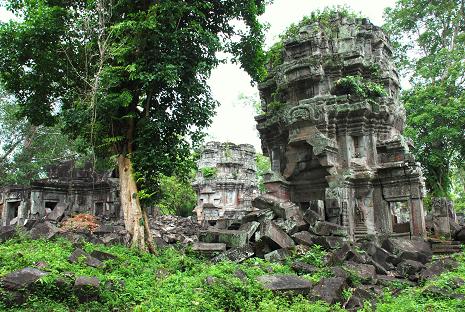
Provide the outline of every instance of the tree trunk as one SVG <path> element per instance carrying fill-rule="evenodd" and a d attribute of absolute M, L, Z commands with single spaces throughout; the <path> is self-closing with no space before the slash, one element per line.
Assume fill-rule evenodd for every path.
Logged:
<path fill-rule="evenodd" d="M 144 212 L 140 205 L 136 183 L 134 179 L 132 164 L 130 158 L 120 155 L 118 158 L 119 180 L 120 184 L 120 195 L 121 205 L 124 215 L 125 228 L 128 231 L 132 238 L 131 246 L 148 251 L 154 254 L 156 253 L 148 221 L 148 217 L 146 212 Z"/>

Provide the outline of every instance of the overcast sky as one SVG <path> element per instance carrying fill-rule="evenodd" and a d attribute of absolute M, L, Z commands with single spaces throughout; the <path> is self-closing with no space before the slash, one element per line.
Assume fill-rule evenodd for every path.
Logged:
<path fill-rule="evenodd" d="M 258 151 L 260 151 L 260 143 L 254 120 L 255 113 L 253 107 L 241 104 L 238 99 L 241 94 L 252 96 L 258 93 L 257 88 L 250 85 L 250 76 L 234 64 L 223 64 L 213 71 L 209 82 L 214 98 L 221 104 L 211 126 L 207 131 L 208 135 L 207 140 L 214 140 L 253 144 Z M 375 24 L 380 26 L 383 22 L 382 16 L 385 7 L 394 6 L 395 0 L 374 0 L 370 1 L 364 0 L 341 1 L 323 0 L 318 1 L 312 0 L 274 0 L 273 4 L 268 7 L 260 21 L 270 24 L 265 43 L 270 46 L 284 30 L 293 22 L 298 22 L 304 15 L 309 15 L 311 11 L 329 6 L 346 5 L 368 17 Z M 4 21 L 10 18 L 10 14 L 0 8 L 0 20 Z"/>
<path fill-rule="evenodd" d="M 211 126 L 207 131 L 209 140 L 229 141 L 236 143 L 249 143 L 254 145 L 257 151 L 261 151 L 258 133 L 255 128 L 254 113 L 253 107 L 242 105 L 238 99 L 241 93 L 248 96 L 258 94 L 258 90 L 250 85 L 250 77 L 236 65 L 230 64 L 223 64 L 213 71 L 209 83 L 214 97 L 221 104 Z M 304 15 L 309 15 L 311 11 L 329 6 L 340 5 L 346 5 L 368 17 L 374 24 L 379 25 L 383 24 L 383 12 L 385 7 L 394 6 L 395 0 L 379 0 L 369 1 L 365 0 L 339 1 L 323 0 L 319 1 L 311 0 L 276 0 L 267 9 L 260 21 L 271 24 L 266 39 L 267 46 L 271 45 L 278 37 L 291 23 L 300 21 Z"/>

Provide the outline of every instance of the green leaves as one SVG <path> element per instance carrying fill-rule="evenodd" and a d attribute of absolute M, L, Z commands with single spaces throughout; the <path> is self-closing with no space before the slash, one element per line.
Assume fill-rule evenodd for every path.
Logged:
<path fill-rule="evenodd" d="M 433 196 L 451 196 L 451 168 L 464 169 L 465 136 L 465 62 L 465 13 L 463 1 L 450 0 L 440 1 L 414 0 L 399 0 L 394 8 L 385 10 L 386 23 L 384 27 L 390 34 L 393 45 L 396 49 L 395 55 L 399 66 L 403 73 L 409 76 L 413 87 L 402 94 L 407 113 L 407 128 L 404 133 L 414 140 L 415 146 L 413 152 L 425 170 L 426 183 Z"/>

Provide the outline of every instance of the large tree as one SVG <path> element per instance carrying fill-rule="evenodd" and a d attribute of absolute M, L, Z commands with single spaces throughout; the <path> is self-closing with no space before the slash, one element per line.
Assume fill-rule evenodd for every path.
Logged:
<path fill-rule="evenodd" d="M 132 236 L 132 246 L 153 250 L 146 214 L 139 203 L 138 186 L 148 190 L 156 184 L 160 173 L 170 175 L 175 163 L 189 155 L 189 144 L 197 140 L 203 128 L 208 125 L 217 104 L 211 96 L 207 81 L 211 71 L 220 61 L 218 52 L 231 52 L 233 62 L 239 62 L 254 80 L 259 80 L 264 73 L 262 52 L 263 28 L 256 17 L 264 12 L 265 0 L 224 1 L 179 0 L 9 0 L 5 6 L 17 15 L 18 19 L 0 25 L 0 77 L 7 91 L 13 94 L 21 107 L 20 115 L 26 117 L 32 124 L 53 124 L 59 115 L 64 121 L 64 131 L 74 137 L 85 138 L 99 158 L 115 158 L 118 163 L 122 205 L 126 228 Z"/>
<path fill-rule="evenodd" d="M 385 11 L 386 24 L 384 26 L 391 36 L 399 65 L 403 75 L 410 77 L 411 88 L 401 93 L 407 112 L 407 128 L 405 132 L 415 143 L 414 153 L 425 169 L 426 185 L 433 196 L 448 196 L 451 188 L 451 168 L 458 168 L 458 172 L 463 172 L 465 156 L 465 17 L 465 0 L 398 0 L 394 8 L 390 8 Z"/>

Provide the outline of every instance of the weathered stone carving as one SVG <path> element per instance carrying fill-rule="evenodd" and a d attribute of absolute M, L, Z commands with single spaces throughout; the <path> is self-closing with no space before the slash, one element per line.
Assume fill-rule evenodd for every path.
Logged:
<path fill-rule="evenodd" d="M 255 159 L 255 151 L 252 145 L 246 144 L 237 145 L 230 143 L 210 142 L 205 145 L 198 163 L 199 170 L 193 185 L 198 195 L 198 204 L 194 210 L 199 222 L 205 221 L 209 221 L 213 223 L 219 219 L 225 219 L 236 220 L 252 210 L 252 206 L 251 202 L 258 194 Z"/>
<path fill-rule="evenodd" d="M 382 30 L 365 19 L 356 19 L 334 15 L 329 26 L 315 23 L 301 28 L 298 37 L 284 43 L 283 62 L 270 69 L 268 78 L 259 87 L 264 114 L 256 117 L 264 154 L 270 156 L 275 176 L 270 175 L 266 184 L 269 192 L 280 198 L 298 203 L 303 210 L 315 205 L 317 201 L 325 204 L 315 212 L 324 213 L 325 220 L 346 226 L 351 236 L 399 232 L 407 236 L 425 236 L 425 224 L 422 200 L 424 186 L 420 168 L 409 151 L 411 143 L 401 135 L 405 124 L 405 111 L 399 99 L 399 78 L 392 61 L 392 50 L 387 37 Z M 348 76 L 358 76 L 364 81 L 381 85 L 387 94 L 378 97 L 343 94 L 336 89 L 338 80 Z M 405 207 L 408 213 L 401 216 L 395 214 L 405 210 L 398 207 Z"/>
<path fill-rule="evenodd" d="M 120 207 L 118 178 L 112 177 L 110 173 L 106 174 L 96 173 L 89 162 L 83 168 L 77 169 L 73 161 L 66 161 L 56 166 L 50 167 L 48 171 L 48 178 L 34 181 L 33 180 L 30 187 L 13 186 L 7 187 L 1 190 L 2 225 L 23 225 L 28 220 L 37 220 L 45 217 L 49 220 L 57 222 L 64 216 L 74 213 L 89 213 L 103 218 L 112 219 L 122 218 Z"/>

